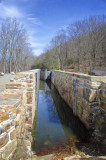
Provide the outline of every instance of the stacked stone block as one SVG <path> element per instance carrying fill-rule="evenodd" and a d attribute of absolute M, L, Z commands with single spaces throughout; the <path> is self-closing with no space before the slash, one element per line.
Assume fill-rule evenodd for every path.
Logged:
<path fill-rule="evenodd" d="M 11 158 L 13 154 L 17 147 L 17 143 L 18 145 L 22 139 L 26 141 L 26 142 L 29 146 L 27 147 L 29 151 L 30 155 L 31 153 L 31 144 L 32 138 L 31 134 L 35 112 L 36 107 L 35 104 L 36 96 L 35 98 L 36 88 L 36 84 L 37 84 L 36 80 L 37 73 L 38 75 L 40 71 L 38 70 L 34 70 L 32 71 L 24 72 L 16 74 L 16 78 L 11 80 L 11 83 L 7 84 L 6 85 L 6 90 L 2 93 L 0 93 L 0 115 L 3 115 L 1 116 L 0 117 L 0 159 L 6 158 L 7 159 Z"/>
<path fill-rule="evenodd" d="M 72 109 L 74 114 L 78 116 L 80 120 L 81 120 L 86 127 L 88 129 L 93 131 L 93 135 L 97 142 L 98 141 L 104 144 L 105 140 L 106 130 L 105 132 L 106 124 L 106 76 L 92 76 L 85 74 L 71 72 L 57 71 L 53 71 L 52 74 L 52 81 L 55 86 L 59 92 L 59 93 L 61 96 Z M 76 83 L 74 83 L 75 81 L 76 79 Z M 76 86 L 76 91 L 75 89 Z"/>

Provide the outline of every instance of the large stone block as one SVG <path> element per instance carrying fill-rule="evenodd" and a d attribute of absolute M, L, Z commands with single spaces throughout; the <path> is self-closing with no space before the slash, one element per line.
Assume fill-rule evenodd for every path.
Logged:
<path fill-rule="evenodd" d="M 28 83 L 27 86 L 29 87 L 33 87 L 34 85 L 34 83 Z"/>
<path fill-rule="evenodd" d="M 29 117 L 27 123 L 30 124 L 32 124 L 32 116 L 30 119 Z"/>
<path fill-rule="evenodd" d="M 21 135 L 21 126 L 17 126 L 16 129 L 16 138 L 19 139 L 20 139 Z"/>
<path fill-rule="evenodd" d="M 32 130 L 32 124 L 25 124 L 26 131 L 27 130 L 31 132 Z"/>
<path fill-rule="evenodd" d="M 105 110 L 106 110 L 106 103 L 102 102 L 101 103 L 100 107 Z"/>
<path fill-rule="evenodd" d="M 79 96 L 83 97 L 83 87 L 82 86 L 78 86 L 78 89 L 77 89 Z"/>
<path fill-rule="evenodd" d="M 30 74 L 30 79 L 34 79 L 34 74 Z"/>
<path fill-rule="evenodd" d="M 9 119 L 9 114 L 0 110 L 0 123 L 4 121 Z"/>
<path fill-rule="evenodd" d="M 88 101 L 89 101 L 90 89 L 86 87 L 84 87 L 83 93 L 83 97 Z"/>
<path fill-rule="evenodd" d="M 27 104 L 32 104 L 32 100 L 34 100 L 32 98 L 28 98 L 27 100 Z"/>
<path fill-rule="evenodd" d="M 17 127 L 20 123 L 21 117 L 21 112 L 20 115 L 19 113 L 15 119 L 15 124 Z"/>
<path fill-rule="evenodd" d="M 8 119 L 7 121 L 3 121 L 1 124 L 3 128 L 3 131 L 6 132 L 13 124 L 13 120 Z"/>
<path fill-rule="evenodd" d="M 13 127 L 10 132 L 10 136 L 11 140 L 16 139 L 16 129 Z"/>
<path fill-rule="evenodd" d="M 101 82 L 97 82 L 87 81 L 86 85 L 88 88 L 95 89 L 100 89 L 102 85 L 102 83 Z"/>
<path fill-rule="evenodd" d="M 3 160 L 3 158 L 6 159 L 4 158 L 9 159 L 10 157 L 10 160 L 13 153 L 16 149 L 17 145 L 17 140 L 15 139 L 13 140 L 9 143 L 1 150 L 0 154 Z"/>
<path fill-rule="evenodd" d="M 9 137 L 7 133 L 6 132 L 0 135 L 0 148 L 4 147 L 8 142 L 9 141 Z"/>
<path fill-rule="evenodd" d="M 27 96 L 28 98 L 33 97 L 33 92 L 27 92 Z"/>
<path fill-rule="evenodd" d="M 90 102 L 95 101 L 96 95 L 96 90 L 91 89 L 89 95 L 89 100 Z"/>
<path fill-rule="evenodd" d="M 4 130 L 2 126 L 0 126 L 0 136 L 4 131 Z"/>
<path fill-rule="evenodd" d="M 101 98 L 103 102 L 106 102 L 106 90 L 101 90 Z"/>
<path fill-rule="evenodd" d="M 32 104 L 27 104 L 26 107 L 26 112 L 32 112 L 32 108 L 33 108 Z"/>
<path fill-rule="evenodd" d="M 33 87 L 29 87 L 28 86 L 27 91 L 33 91 Z"/>

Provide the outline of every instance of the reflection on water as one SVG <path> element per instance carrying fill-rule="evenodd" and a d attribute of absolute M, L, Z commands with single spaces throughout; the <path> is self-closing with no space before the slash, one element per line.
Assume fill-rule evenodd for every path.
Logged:
<path fill-rule="evenodd" d="M 88 131 L 77 117 L 73 115 L 73 111 L 72 110 L 59 95 L 55 87 L 52 84 L 51 91 L 52 97 L 53 97 L 56 108 L 57 111 L 63 127 L 65 133 L 68 140 L 70 138 L 70 134 L 76 136 L 79 141 L 87 141 L 89 136 L 89 132 Z"/>
<path fill-rule="evenodd" d="M 33 146 L 33 150 L 35 151 L 37 155 L 52 153 L 56 152 L 56 153 L 63 150 L 66 152 L 70 152 L 76 146 L 75 144 L 79 142 L 87 142 L 89 135 L 88 137 L 88 132 L 78 118 L 73 115 L 72 111 L 62 99 L 55 88 L 52 84 L 41 81 L 40 84 L 37 113 L 36 126 L 35 132 L 36 136 L 35 135 L 36 140 Z"/>

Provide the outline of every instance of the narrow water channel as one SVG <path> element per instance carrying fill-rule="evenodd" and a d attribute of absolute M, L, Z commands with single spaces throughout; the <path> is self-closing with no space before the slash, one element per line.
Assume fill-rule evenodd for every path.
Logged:
<path fill-rule="evenodd" d="M 53 84 L 41 81 L 40 84 L 39 92 L 38 101 L 37 115 L 35 119 L 35 131 L 33 144 L 33 148 L 32 148 L 36 155 L 44 155 L 52 153 L 57 153 L 62 152 L 66 154 L 75 153 L 78 147 L 79 149 L 81 145 L 90 143 L 89 142 L 89 133 L 78 118 L 74 116 L 72 111 L 69 107 L 60 96 Z"/>

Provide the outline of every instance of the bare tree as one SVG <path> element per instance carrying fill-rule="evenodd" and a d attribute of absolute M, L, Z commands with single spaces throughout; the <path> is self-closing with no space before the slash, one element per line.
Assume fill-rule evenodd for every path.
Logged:
<path fill-rule="evenodd" d="M 56 36 L 52 38 L 51 42 L 50 43 L 51 48 L 47 50 L 43 56 L 40 56 L 40 66 L 44 66 L 42 64 L 46 64 L 44 65 L 45 69 L 46 67 L 50 69 L 54 67 L 55 69 L 55 65 L 56 61 L 59 62 L 60 67 L 58 68 L 62 69 L 71 68 L 75 69 L 72 71 L 78 71 L 87 73 L 91 73 L 93 69 L 106 69 L 106 44 L 105 46 L 106 40 L 106 17 L 105 15 L 102 15 L 98 16 L 92 16 L 83 20 L 75 22 L 75 23 L 68 25 L 68 27 L 64 30 L 57 32 Z M 37 61 L 38 66 L 39 66 L 39 62 Z"/>
<path fill-rule="evenodd" d="M 29 44 L 27 40 L 26 32 L 23 26 L 18 22 L 17 22 L 16 18 L 14 19 L 9 18 L 5 21 L 1 23 L 0 32 L 0 52 L 1 58 L 0 56 L 1 71 L 5 73 L 5 72 L 9 72 L 10 73 L 12 71 L 17 72 L 28 69 L 32 64 L 33 61 L 30 61 L 30 63 L 31 65 L 29 65 L 28 59 L 32 59 L 30 58 L 33 57 L 33 53 L 32 52 Z"/>

